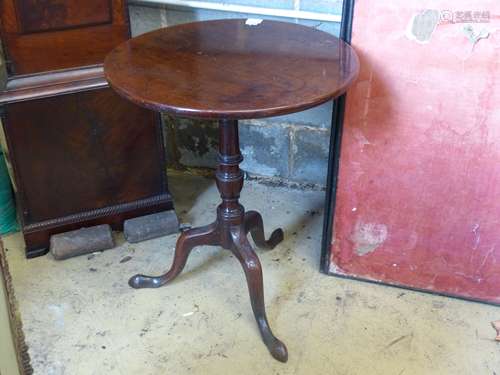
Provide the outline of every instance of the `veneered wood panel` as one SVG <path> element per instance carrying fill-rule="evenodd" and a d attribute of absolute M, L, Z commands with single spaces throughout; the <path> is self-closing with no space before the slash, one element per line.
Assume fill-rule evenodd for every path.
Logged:
<path fill-rule="evenodd" d="M 48 33 L 38 33 L 19 36 L 15 35 L 6 35 L 7 54 L 16 75 L 55 70 L 102 63 L 106 54 L 116 45 L 127 39 L 128 27 L 124 25 L 113 26 L 109 25 L 101 25 L 86 29 L 73 29 L 65 30 L 63 36 L 60 32 Z"/>
<path fill-rule="evenodd" d="M 129 38 L 129 26 L 125 0 L 107 0 L 100 3 L 102 9 L 98 10 L 98 15 L 91 13 L 95 10 L 97 3 L 93 0 L 89 2 L 78 2 L 74 0 L 49 1 L 50 4 L 58 4 L 72 10 L 70 15 L 64 17 L 58 16 L 56 11 L 50 12 L 50 8 L 45 8 L 41 5 L 37 5 L 47 13 L 42 13 L 38 19 L 31 20 L 29 16 L 30 12 L 29 3 L 25 4 L 20 16 L 16 7 L 15 0 L 5 0 L 0 2 L 0 28 L 4 50 L 7 60 L 10 75 L 27 74 L 102 63 L 107 53 L 114 47 Z M 25 26 L 30 32 L 37 28 L 37 32 L 26 33 Z M 104 24 L 104 18 L 110 18 Z M 106 11 L 106 3 L 110 8 Z"/>
<path fill-rule="evenodd" d="M 23 204 L 23 216 L 25 225 L 50 219 L 148 198 L 165 192 L 164 172 L 161 167 L 163 159 L 161 141 L 154 113 L 131 104 L 107 88 L 60 96 L 10 104 L 5 109 L 4 125 L 9 144 L 13 145 L 11 154 L 18 180 L 18 186 Z"/>
<path fill-rule="evenodd" d="M 15 0 L 15 2 L 20 28 L 25 33 L 61 29 L 103 23 L 108 23 L 112 20 L 111 9 L 111 5 L 109 0 L 86 0 L 83 4 L 81 0 Z"/>
<path fill-rule="evenodd" d="M 334 221 L 334 233 L 330 266 L 332 273 L 496 303 L 500 303 L 500 113 L 500 86 L 498 80 L 500 73 L 500 4 L 489 1 L 442 0 L 425 2 L 425 7 L 431 11 L 425 16 L 422 1 L 412 0 L 403 2 L 356 0 L 352 42 L 361 59 L 361 71 L 357 84 L 348 93 Z M 438 21 L 434 29 L 422 26 L 414 28 L 414 17 L 426 17 L 438 13 Z"/>

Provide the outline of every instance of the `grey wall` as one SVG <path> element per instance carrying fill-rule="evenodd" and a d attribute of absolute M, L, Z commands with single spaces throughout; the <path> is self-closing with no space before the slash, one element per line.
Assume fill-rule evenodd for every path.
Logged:
<path fill-rule="evenodd" d="M 331 119 L 332 101 L 313 109 L 290 115 L 258 120 L 240 121 L 240 140 L 244 161 L 241 166 L 249 175 L 290 180 L 296 182 L 324 185 L 326 177 Z M 218 134 L 216 124 L 212 122 L 175 118 L 163 114 L 163 122 L 166 134 L 167 158 L 170 167 L 215 167 L 216 162 Z M 254 15 L 196 9 L 174 8 L 143 3 L 136 3 L 129 8 L 133 36 L 162 27 L 199 20 L 227 18 L 273 18 Z M 340 14 L 342 1 L 330 0 L 231 0 L 232 3 L 238 4 L 297 9 L 334 14 Z M 340 24 L 336 23 L 305 20 L 296 21 L 338 36 Z M 297 20 L 278 19 L 293 22 Z"/>

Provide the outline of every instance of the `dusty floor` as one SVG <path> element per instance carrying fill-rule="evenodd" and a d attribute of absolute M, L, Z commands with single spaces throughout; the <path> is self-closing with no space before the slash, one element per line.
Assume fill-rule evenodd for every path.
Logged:
<path fill-rule="evenodd" d="M 59 262 L 48 256 L 27 261 L 23 257 L 21 236 L 13 235 L 4 240 L 23 319 L 35 373 L 43 375 L 62 374 L 239 374 L 375 374 L 393 375 L 426 374 L 500 374 L 500 344 L 493 341 L 494 333 L 489 321 L 500 319 L 500 308 L 322 275 L 318 271 L 322 217 L 323 193 L 264 186 L 254 182 L 247 182 L 241 198 L 246 207 L 263 211 L 267 233 L 280 225 L 285 231 L 285 241 L 272 251 L 258 251 L 264 268 L 267 311 L 275 334 L 288 345 L 289 362 L 285 364 L 274 361 L 261 342 L 251 310 L 243 273 L 238 262 L 227 252 L 217 248 L 203 247 L 193 252 L 185 272 L 172 284 L 156 290 L 133 290 L 127 286 L 128 277 L 138 272 L 160 273 L 168 267 L 172 258 L 176 235 L 131 245 L 119 238 L 119 247 L 97 255 L 81 257 Z M 219 196 L 211 180 L 184 176 L 171 178 L 171 188 L 182 221 L 200 225 L 212 221 Z"/>

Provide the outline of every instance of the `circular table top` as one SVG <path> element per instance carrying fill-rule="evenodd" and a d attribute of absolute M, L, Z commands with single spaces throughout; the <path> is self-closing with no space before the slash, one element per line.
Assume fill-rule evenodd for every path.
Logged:
<path fill-rule="evenodd" d="M 193 118 L 224 118 L 235 119 L 258 118 L 285 114 L 307 109 L 343 94 L 356 77 L 359 70 L 359 62 L 355 52 L 349 45 L 330 34 L 311 28 L 291 23 L 264 20 L 259 25 L 248 25 L 244 19 L 231 19 L 188 23 L 156 30 L 131 39 L 115 48 L 105 59 L 104 68 L 105 76 L 113 89 L 126 98 L 147 108 Z"/>

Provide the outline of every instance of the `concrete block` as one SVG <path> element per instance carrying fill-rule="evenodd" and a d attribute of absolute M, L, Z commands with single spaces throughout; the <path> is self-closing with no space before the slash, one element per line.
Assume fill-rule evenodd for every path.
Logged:
<path fill-rule="evenodd" d="M 295 113 L 288 115 L 272 117 L 260 120 L 266 122 L 289 123 L 299 123 L 304 124 L 310 126 L 322 128 L 329 128 L 331 124 L 333 101 L 330 101 L 319 106 L 303 111 Z"/>
<path fill-rule="evenodd" d="M 166 162 L 168 167 L 177 168 L 179 165 L 180 154 L 176 144 L 175 135 L 175 129 L 176 123 L 175 118 L 167 114 L 162 114 L 161 118 L 162 122 L 164 142 L 166 155 Z"/>
<path fill-rule="evenodd" d="M 291 138 L 292 147 L 291 158 L 291 168 L 290 179 L 295 181 L 313 183 L 323 185 L 326 183 L 327 168 L 328 164 L 329 144 L 330 132 L 325 129 L 314 130 L 305 128 L 300 128 L 293 131 Z"/>
<path fill-rule="evenodd" d="M 243 18 L 256 17 L 258 16 L 241 13 L 229 12 L 213 10 L 201 9 L 194 9 L 182 8 L 174 9 L 172 8 L 167 10 L 167 24 L 170 26 L 185 23 L 199 21 L 213 20 L 222 19 L 239 19 Z"/>
<path fill-rule="evenodd" d="M 179 163 L 185 166 L 215 168 L 217 164 L 218 144 L 218 126 L 216 122 L 200 120 L 196 120 L 176 118 L 171 118 L 175 134 L 175 142 L 179 155 Z"/>
<path fill-rule="evenodd" d="M 339 37 L 340 33 L 340 22 L 331 22 L 312 20 L 300 20 L 299 23 L 303 25 L 317 29 L 326 32 L 335 36 Z"/>
<path fill-rule="evenodd" d="M 168 26 L 171 26 L 179 24 L 205 20 L 205 19 L 197 17 L 198 9 L 180 8 L 170 8 L 166 13 L 166 22 Z"/>
<path fill-rule="evenodd" d="M 170 210 L 126 220 L 124 223 L 124 236 L 129 243 L 135 243 L 175 233 L 179 231 L 179 224 L 177 216 L 174 210 Z"/>
<path fill-rule="evenodd" d="M 225 1 L 228 3 L 238 5 L 242 5 L 260 7 L 272 8 L 285 9 L 293 9 L 294 5 L 294 0 L 232 0 L 230 1 Z M 221 0 L 204 0 L 210 2 L 221 2 Z"/>
<path fill-rule="evenodd" d="M 322 13 L 326 13 L 340 15 L 342 12 L 342 8 L 343 0 L 300 0 L 300 10 L 315 12 Z"/>
<path fill-rule="evenodd" d="M 171 8 L 173 9 L 168 9 L 166 17 L 169 26 L 185 23 L 199 21 L 204 21 L 208 20 L 244 18 L 255 17 L 259 16 L 241 13 L 229 12 L 213 10 L 201 9 L 195 9 L 181 8 L 175 9 Z"/>
<path fill-rule="evenodd" d="M 129 5 L 129 14 L 131 26 L 131 33 L 133 37 L 156 29 L 160 28 L 164 26 L 164 20 L 166 20 L 165 9 L 163 6 L 156 5 Z"/>
<path fill-rule="evenodd" d="M 331 34 L 335 36 L 339 37 L 340 33 L 340 23 L 330 22 L 324 22 L 322 23 L 316 27 L 317 29 Z"/>
<path fill-rule="evenodd" d="M 229 12 L 203 9 L 169 8 L 166 15 L 168 26 L 182 23 L 198 21 L 221 19 L 238 18 L 254 18 L 273 19 L 272 17 L 242 13 Z M 282 9 L 294 9 L 294 0 L 231 0 L 230 3 L 236 5 L 241 5 L 261 7 L 268 7 Z M 207 0 L 211 2 L 220 2 L 220 0 Z M 283 21 L 283 18 L 274 18 L 275 19 Z"/>
<path fill-rule="evenodd" d="M 106 250 L 114 247 L 114 242 L 111 229 L 108 224 L 104 224 L 96 226 L 80 229 L 51 236 L 50 241 L 50 251 L 56 260 L 61 260 L 76 256 L 94 252 Z"/>
<path fill-rule="evenodd" d="M 250 173 L 265 176 L 287 178 L 288 174 L 289 142 L 289 127 L 276 124 L 272 126 L 260 121 L 252 120 L 250 121 L 241 121 L 239 126 L 240 132 L 240 144 L 244 160 L 240 167 Z"/>

